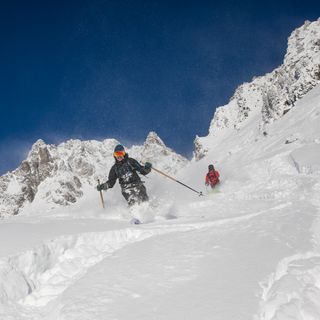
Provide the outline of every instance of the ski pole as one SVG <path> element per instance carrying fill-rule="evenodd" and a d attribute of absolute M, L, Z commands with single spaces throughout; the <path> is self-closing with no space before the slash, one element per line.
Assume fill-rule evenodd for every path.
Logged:
<path fill-rule="evenodd" d="M 153 170 L 172 180 L 191 190 L 195 192 L 200 196 L 203 196 L 203 193 L 200 191 L 198 191 L 183 183 L 176 179 L 161 171 L 153 167 L 152 168 Z"/>
<path fill-rule="evenodd" d="M 100 192 L 100 196 L 103 209 L 105 208 L 104 200 L 103 195 L 101 189 Z M 100 181 L 98 178 L 98 184 L 100 187 Z"/>

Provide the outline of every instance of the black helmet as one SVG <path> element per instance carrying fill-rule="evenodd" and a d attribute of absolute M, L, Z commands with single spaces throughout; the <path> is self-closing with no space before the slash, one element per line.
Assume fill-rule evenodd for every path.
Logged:
<path fill-rule="evenodd" d="M 121 151 L 119 152 L 124 151 L 125 151 L 124 147 L 122 146 L 124 145 L 119 144 L 115 147 L 114 152 L 116 152 Z"/>
<path fill-rule="evenodd" d="M 210 171 L 214 170 L 214 167 L 211 163 L 208 167 L 209 172 Z"/>
<path fill-rule="evenodd" d="M 113 152 L 114 157 L 116 157 L 120 156 L 125 157 L 126 153 L 124 148 L 123 146 L 119 144 L 119 145 L 116 146 L 114 150 L 114 154 Z"/>

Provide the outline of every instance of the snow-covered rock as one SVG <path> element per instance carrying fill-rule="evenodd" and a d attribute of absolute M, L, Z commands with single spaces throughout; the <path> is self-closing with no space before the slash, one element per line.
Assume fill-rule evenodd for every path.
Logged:
<path fill-rule="evenodd" d="M 101 141 L 92 141 L 69 140 L 58 145 L 48 145 L 42 140 L 38 140 L 33 146 L 27 157 L 17 169 L 0 177 L 0 216 L 7 214 L 13 215 L 19 213 L 19 209 L 25 205 L 34 202 L 40 203 L 45 206 L 69 205 L 76 202 L 83 194 L 85 185 L 92 187 L 96 186 L 98 177 L 106 177 L 110 168 L 114 162 L 113 153 L 113 149 L 119 142 L 113 139 L 108 139 Z M 155 165 L 171 173 L 185 165 L 189 161 L 165 146 L 162 140 L 158 137 L 156 133 L 151 132 L 148 136 L 143 146 L 135 146 L 127 150 L 130 156 L 134 156 L 140 161 L 150 161 Z"/>
<path fill-rule="evenodd" d="M 257 135 L 265 137 L 268 133 L 268 126 L 273 122 L 283 116 L 295 106 L 296 102 L 300 99 L 320 82 L 320 18 L 314 22 L 306 21 L 303 26 L 295 30 L 288 39 L 288 45 L 283 64 L 270 73 L 260 77 L 254 78 L 252 82 L 243 84 L 239 86 L 228 104 L 217 108 L 209 129 L 209 135 L 206 137 L 196 137 L 194 156 L 196 160 L 199 160 L 207 154 L 209 149 L 213 149 L 217 144 L 212 142 L 213 138 L 217 138 L 220 142 L 227 136 L 231 134 L 236 134 L 241 130 L 246 127 L 249 122 L 255 122 L 256 129 L 253 135 L 248 136 L 244 143 L 253 142 Z"/>
<path fill-rule="evenodd" d="M 171 149 L 167 147 L 157 134 L 154 132 L 150 132 L 147 137 L 145 142 L 144 142 L 143 146 L 133 146 L 130 150 L 130 155 L 143 163 L 149 161 L 156 167 L 169 173 L 175 173 L 187 164 L 188 160 L 182 156 L 176 153 Z"/>

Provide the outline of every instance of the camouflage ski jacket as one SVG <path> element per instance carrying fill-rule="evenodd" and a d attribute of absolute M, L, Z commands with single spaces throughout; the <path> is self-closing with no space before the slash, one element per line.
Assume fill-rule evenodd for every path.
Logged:
<path fill-rule="evenodd" d="M 140 165 L 138 161 L 132 158 L 129 158 L 127 153 L 122 161 L 116 161 L 110 170 L 107 183 L 109 188 L 112 188 L 116 182 L 117 179 L 119 179 L 119 183 L 122 189 L 134 186 L 142 183 L 142 182 L 137 172 L 143 175 L 147 175 L 151 170 L 151 168 L 146 169 L 144 166 Z"/>

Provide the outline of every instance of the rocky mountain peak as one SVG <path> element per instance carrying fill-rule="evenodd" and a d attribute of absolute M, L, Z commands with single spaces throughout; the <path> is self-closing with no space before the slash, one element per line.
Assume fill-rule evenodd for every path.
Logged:
<path fill-rule="evenodd" d="M 96 177 L 105 177 L 114 162 L 113 153 L 114 148 L 119 142 L 114 139 L 108 139 L 101 141 L 89 140 L 91 141 L 69 140 L 58 145 L 49 145 L 39 138 L 33 145 L 27 157 L 17 169 L 0 177 L 0 216 L 19 213 L 26 204 L 41 203 L 43 208 L 47 207 L 66 206 L 74 203 L 84 195 L 84 191 L 87 187 L 92 188 L 96 185 Z M 142 146 L 134 146 L 128 149 L 129 154 L 141 162 L 150 161 L 161 168 L 172 172 L 184 166 L 188 161 L 166 146 L 159 136 L 154 132 L 150 132 Z"/>
<path fill-rule="evenodd" d="M 270 73 L 263 76 L 254 78 L 250 83 L 244 83 L 238 87 L 227 105 L 219 107 L 216 110 L 210 125 L 208 137 L 215 137 L 220 139 L 224 136 L 236 132 L 241 131 L 249 122 L 255 121 L 258 135 L 264 136 L 268 135 L 268 126 L 275 121 L 282 117 L 294 107 L 297 101 L 304 96 L 320 82 L 320 19 L 314 22 L 306 21 L 303 26 L 293 31 L 288 40 L 288 45 L 283 64 Z M 197 137 L 195 140 L 195 159 L 202 159 L 211 147 L 207 141 L 214 141 L 205 137 Z M 254 134 L 245 141 L 249 143 L 256 139 Z"/>
<path fill-rule="evenodd" d="M 295 62 L 301 62 L 301 58 L 306 59 L 313 59 L 316 54 L 320 52 L 320 40 L 319 35 L 320 21 L 320 17 L 316 22 L 305 21 L 304 25 L 297 29 L 292 32 L 288 40 L 288 45 L 286 54 L 284 60 L 284 65 L 291 65 Z M 303 62 L 306 63 L 306 61 Z"/>
<path fill-rule="evenodd" d="M 144 146 L 154 145 L 152 144 L 158 145 L 162 147 L 165 147 L 165 145 L 163 141 L 161 139 L 157 134 L 156 132 L 150 132 L 147 137 L 144 143 Z"/>
<path fill-rule="evenodd" d="M 169 173 L 174 173 L 183 167 L 188 163 L 188 160 L 184 157 L 178 154 L 173 150 L 165 145 L 161 138 L 154 132 L 150 132 L 147 136 L 143 146 L 133 146 L 130 150 L 130 155 L 143 163 L 147 161 L 152 162 L 152 164 L 158 168 L 163 170 Z"/>

